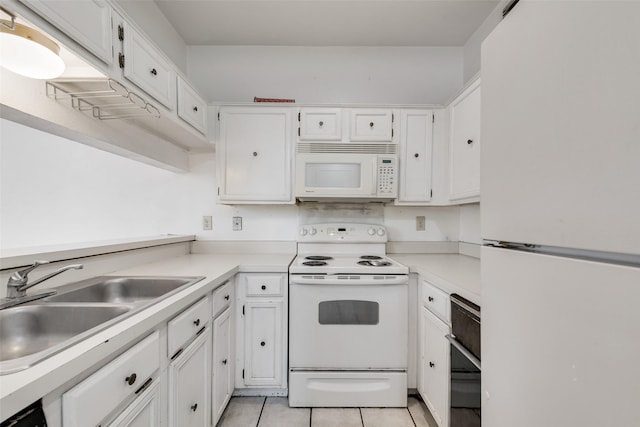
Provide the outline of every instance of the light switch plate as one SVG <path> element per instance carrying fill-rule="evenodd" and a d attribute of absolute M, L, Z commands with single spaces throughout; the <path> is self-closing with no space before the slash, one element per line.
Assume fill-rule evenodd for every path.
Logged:
<path fill-rule="evenodd" d="M 241 231 L 242 229 L 242 217 L 238 217 L 240 216 L 236 217 L 233 217 L 233 231 Z"/>
<path fill-rule="evenodd" d="M 202 229 L 205 230 L 212 230 L 212 216 L 203 216 L 202 219 Z"/>

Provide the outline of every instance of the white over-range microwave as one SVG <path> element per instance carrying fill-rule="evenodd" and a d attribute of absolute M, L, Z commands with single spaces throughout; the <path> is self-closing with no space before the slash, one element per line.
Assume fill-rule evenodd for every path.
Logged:
<path fill-rule="evenodd" d="M 295 188 L 296 196 L 300 201 L 316 201 L 338 199 L 342 201 L 388 201 L 397 198 L 398 168 L 398 161 L 395 144 L 313 143 L 298 144 L 296 156 Z"/>

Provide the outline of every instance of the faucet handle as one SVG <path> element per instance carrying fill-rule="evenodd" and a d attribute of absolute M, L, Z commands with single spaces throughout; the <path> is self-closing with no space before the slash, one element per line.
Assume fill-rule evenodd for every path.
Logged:
<path fill-rule="evenodd" d="M 14 281 L 18 282 L 22 282 L 26 283 L 27 277 L 29 273 L 41 265 L 50 263 L 49 261 L 43 260 L 36 260 L 32 265 L 24 269 L 18 271 L 14 273 L 11 277 Z"/>

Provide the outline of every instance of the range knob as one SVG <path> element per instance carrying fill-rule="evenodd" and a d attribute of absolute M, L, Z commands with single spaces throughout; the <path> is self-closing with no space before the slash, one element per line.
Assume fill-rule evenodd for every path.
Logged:
<path fill-rule="evenodd" d="M 300 231 L 300 235 L 302 236 L 306 236 L 308 232 L 309 231 L 305 228 L 301 228 Z"/>
<path fill-rule="evenodd" d="M 312 236 L 317 234 L 317 232 L 316 228 L 312 227 L 309 233 L 311 234 L 309 235 L 313 235 Z"/>
<path fill-rule="evenodd" d="M 368 232 L 368 234 L 372 236 L 376 234 L 376 230 L 372 227 L 370 227 L 367 232 Z"/>
<path fill-rule="evenodd" d="M 379 236 L 384 236 L 385 234 L 385 229 L 383 228 L 381 228 L 377 230 L 378 237 Z"/>

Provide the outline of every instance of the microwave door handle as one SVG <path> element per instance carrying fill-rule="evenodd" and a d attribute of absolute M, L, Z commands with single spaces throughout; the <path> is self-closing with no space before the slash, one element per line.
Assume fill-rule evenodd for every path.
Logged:
<path fill-rule="evenodd" d="M 374 156 L 373 161 L 373 174 L 372 180 L 373 186 L 371 190 L 371 194 L 373 195 L 377 195 L 378 183 L 378 160 L 377 156 Z"/>

